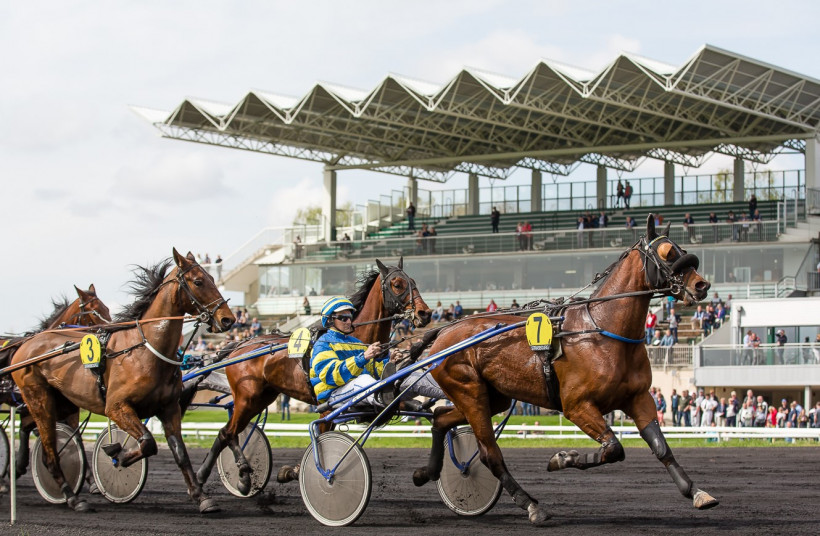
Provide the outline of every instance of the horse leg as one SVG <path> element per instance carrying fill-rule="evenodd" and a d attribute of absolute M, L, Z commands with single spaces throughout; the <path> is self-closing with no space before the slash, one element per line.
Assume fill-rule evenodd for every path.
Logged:
<path fill-rule="evenodd" d="M 29 415 L 25 415 L 21 420 L 21 425 L 19 433 L 19 439 L 20 443 L 17 454 L 15 466 L 17 479 L 26 473 L 29 464 L 30 454 L 30 446 L 29 442 L 32 431 L 36 428 L 36 424 L 33 418 Z"/>
<path fill-rule="evenodd" d="M 171 404 L 165 413 L 159 416 L 163 426 L 168 444 L 176 462 L 182 473 L 187 486 L 189 496 L 198 504 L 200 513 L 211 513 L 220 511 L 217 503 L 203 492 L 202 487 L 198 482 L 181 435 L 181 409 L 178 404 Z"/>
<path fill-rule="evenodd" d="M 135 410 L 124 402 L 112 402 L 110 398 L 105 414 L 117 424 L 119 428 L 137 440 L 137 447 L 123 453 L 121 444 L 117 443 L 108 446 L 104 449 L 107 455 L 113 459 L 115 466 L 127 467 L 143 458 L 150 457 L 157 453 L 157 447 L 156 440 L 140 419 Z"/>
<path fill-rule="evenodd" d="M 444 446 L 444 439 L 448 431 L 454 427 L 462 424 L 466 424 L 466 419 L 460 411 L 454 406 L 446 406 L 435 409 L 433 416 L 431 434 L 432 432 L 432 446 L 428 461 L 426 466 L 415 470 L 413 474 L 413 482 L 415 486 L 422 486 L 428 482 L 438 480 L 442 469 L 445 451 Z"/>
<path fill-rule="evenodd" d="M 625 460 L 625 451 L 615 435 L 604 419 L 602 413 L 589 402 L 571 409 L 565 407 L 565 416 L 589 436 L 602 445 L 597 452 L 592 454 L 580 454 L 575 450 L 559 452 L 552 456 L 548 464 L 548 471 L 555 471 L 567 468 L 575 468 L 583 470 L 609 463 L 619 462 Z"/>
<path fill-rule="evenodd" d="M 702 510 L 717 506 L 719 501 L 706 492 L 695 487 L 693 483 L 684 470 L 677 462 L 662 433 L 656 415 L 655 404 L 648 392 L 635 398 L 631 406 L 626 411 L 633 419 L 639 430 L 641 436 L 658 459 L 663 463 L 682 495 L 687 498 L 693 500 L 693 506 Z"/>

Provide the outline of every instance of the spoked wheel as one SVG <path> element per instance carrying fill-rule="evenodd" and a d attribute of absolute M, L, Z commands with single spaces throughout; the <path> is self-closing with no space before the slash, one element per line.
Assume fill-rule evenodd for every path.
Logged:
<path fill-rule="evenodd" d="M 9 442 L 8 438 L 4 429 L 0 427 L 0 479 L 4 478 L 8 475 L 9 463 L 10 459 Z"/>
<path fill-rule="evenodd" d="M 92 463 L 93 474 L 100 493 L 111 502 L 121 504 L 128 503 L 135 499 L 141 492 L 147 479 L 148 467 L 148 458 L 143 458 L 128 467 L 118 467 L 114 465 L 114 459 L 105 452 L 104 447 L 111 444 L 119 443 L 122 447 L 122 453 L 136 446 L 136 441 L 124 431 L 112 424 L 101 432 L 96 441 L 93 452 Z"/>
<path fill-rule="evenodd" d="M 336 466 L 345 454 L 346 455 L 329 482 L 319 471 L 314 460 L 313 444 L 307 449 L 302 459 L 299 478 L 301 495 L 306 506 L 313 517 L 326 526 L 344 526 L 352 524 L 361 516 L 368 504 L 372 488 L 372 476 L 368 459 L 363 449 L 348 435 L 340 432 L 330 431 L 320 435 L 315 442 L 320 462 L 324 470 L 329 470 Z"/>
<path fill-rule="evenodd" d="M 453 452 L 459 464 L 465 465 L 472 459 L 468 467 L 460 468 L 453 461 L 450 455 L 447 437 L 444 441 L 445 457 L 440 477 L 437 483 L 439 494 L 446 506 L 456 513 L 463 516 L 479 516 L 490 510 L 495 504 L 500 496 L 502 489 L 501 483 L 479 459 L 477 455 L 477 443 L 471 428 L 461 428 L 447 435 L 452 439 Z"/>
<path fill-rule="evenodd" d="M 56 448 L 59 455 L 59 464 L 65 478 L 74 494 L 79 493 L 83 484 L 86 465 L 86 460 L 83 445 L 79 434 L 74 435 L 74 429 L 63 423 L 56 423 Z M 43 448 L 41 438 L 38 437 L 31 451 L 32 476 L 37 490 L 46 501 L 55 504 L 61 504 L 67 502 L 60 488 L 46 467 L 43 458 Z"/>
<path fill-rule="evenodd" d="M 231 494 L 240 497 L 253 497 L 263 490 L 268 482 L 272 469 L 272 456 L 269 442 L 263 431 L 259 427 L 252 423 L 238 435 L 238 442 L 252 470 L 251 477 L 251 487 L 248 495 L 243 495 L 239 490 L 239 469 L 236 464 L 233 452 L 228 448 L 223 449 L 217 460 L 217 466 L 220 477 L 224 485 Z"/>

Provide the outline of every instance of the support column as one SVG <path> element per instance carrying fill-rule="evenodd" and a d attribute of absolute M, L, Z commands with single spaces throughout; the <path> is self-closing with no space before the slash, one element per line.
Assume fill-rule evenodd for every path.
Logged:
<path fill-rule="evenodd" d="M 808 386 L 804 386 L 804 401 L 803 405 L 804 409 L 807 408 L 806 411 L 812 407 L 813 402 L 811 398 L 812 390 L 811 386 L 806 385 Z M 815 417 L 816 420 L 819 417 Z"/>
<path fill-rule="evenodd" d="M 418 208 L 418 179 L 417 179 L 411 175 L 408 179 L 407 185 L 408 197 L 407 204 L 411 203 Z"/>
<path fill-rule="evenodd" d="M 475 173 L 470 173 L 468 179 L 468 198 L 467 215 L 479 215 L 479 196 L 478 177 Z"/>
<path fill-rule="evenodd" d="M 733 198 L 733 202 L 740 202 L 744 201 L 745 195 L 745 177 L 744 160 L 738 157 L 736 157 L 734 161 L 734 175 Z"/>
<path fill-rule="evenodd" d="M 669 206 L 675 205 L 675 188 L 674 175 L 675 171 L 673 162 L 669 161 L 664 161 L 664 205 Z"/>
<path fill-rule="evenodd" d="M 322 207 L 322 213 L 323 219 L 322 224 L 326 241 L 336 241 L 336 199 L 337 183 L 336 170 L 324 169 L 324 193 Z"/>
<path fill-rule="evenodd" d="M 807 189 L 820 189 L 820 142 L 817 138 L 806 139 L 805 166 L 805 181 Z"/>
<path fill-rule="evenodd" d="M 597 169 L 597 186 L 596 190 L 597 204 L 597 208 L 604 211 L 607 207 L 607 167 L 598 164 Z"/>
<path fill-rule="evenodd" d="M 540 212 L 543 210 L 542 199 L 542 174 L 540 170 L 533 169 L 531 177 L 531 203 L 530 212 Z"/>

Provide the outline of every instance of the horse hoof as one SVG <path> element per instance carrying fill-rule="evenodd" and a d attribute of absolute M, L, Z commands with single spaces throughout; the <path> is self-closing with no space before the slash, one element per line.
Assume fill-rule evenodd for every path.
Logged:
<path fill-rule="evenodd" d="M 249 494 L 251 487 L 251 481 L 250 476 L 246 474 L 247 475 L 240 475 L 237 489 L 242 495 L 246 496 Z"/>
<path fill-rule="evenodd" d="M 277 482 L 282 484 L 297 480 L 298 480 L 299 476 L 299 467 L 298 465 L 294 467 L 290 466 L 284 466 L 279 469 L 277 476 Z"/>
<path fill-rule="evenodd" d="M 422 468 L 414 471 L 413 476 L 413 482 L 416 487 L 420 487 L 426 484 L 429 480 L 426 468 Z"/>
<path fill-rule="evenodd" d="M 696 508 L 700 510 L 704 510 L 712 508 L 719 505 L 719 501 L 710 495 L 706 492 L 701 490 L 697 490 L 693 498 L 693 504 Z"/>
<path fill-rule="evenodd" d="M 92 482 L 89 484 L 89 488 L 88 493 L 94 495 L 100 494 L 100 492 L 96 482 Z"/>
<path fill-rule="evenodd" d="M 570 467 L 579 454 L 577 451 L 572 450 L 568 452 L 564 450 L 553 455 L 548 464 L 548 472 L 551 472 L 561 470 Z"/>
<path fill-rule="evenodd" d="M 199 512 L 202 514 L 215 513 L 221 511 L 216 501 L 210 498 L 205 498 L 200 501 L 199 506 Z"/>
<path fill-rule="evenodd" d="M 78 498 L 75 496 L 67 499 L 67 505 L 74 511 L 79 513 L 88 512 L 91 510 L 89 503 L 83 499 Z"/>
<path fill-rule="evenodd" d="M 550 519 L 551 515 L 547 513 L 545 509 L 539 508 L 538 504 L 533 502 L 527 507 L 529 520 L 533 525 L 538 525 Z"/>

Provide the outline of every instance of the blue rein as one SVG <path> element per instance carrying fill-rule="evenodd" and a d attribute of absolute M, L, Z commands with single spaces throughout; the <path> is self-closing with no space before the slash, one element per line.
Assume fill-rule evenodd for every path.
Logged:
<path fill-rule="evenodd" d="M 623 342 L 634 344 L 638 344 L 645 343 L 645 338 L 637 339 L 632 339 L 621 336 L 605 330 L 601 330 L 600 334 L 607 337 Z"/>

